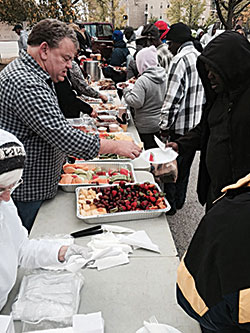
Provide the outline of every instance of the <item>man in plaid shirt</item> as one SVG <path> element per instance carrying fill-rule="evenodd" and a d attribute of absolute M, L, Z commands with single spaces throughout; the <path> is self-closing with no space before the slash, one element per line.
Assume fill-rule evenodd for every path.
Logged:
<path fill-rule="evenodd" d="M 196 63 L 199 52 L 196 50 L 192 41 L 191 31 L 188 26 L 182 23 L 178 23 L 171 26 L 170 30 L 167 35 L 167 40 L 169 40 L 169 48 L 174 56 L 170 64 L 168 73 L 167 88 L 165 99 L 162 109 L 161 122 L 160 126 L 163 133 L 169 140 L 173 141 L 186 133 L 198 124 L 200 120 L 204 101 L 204 90 L 196 67 Z M 178 176 L 176 184 L 165 184 L 164 190 L 172 208 L 167 214 L 171 215 L 175 214 L 176 209 L 181 209 L 184 205 L 190 170 L 194 156 L 194 154 L 189 154 L 177 158 L 178 170 Z"/>
<path fill-rule="evenodd" d="M 139 156 L 140 148 L 133 143 L 125 141 L 116 142 L 111 140 L 100 140 L 98 135 L 90 135 L 71 127 L 60 110 L 54 88 L 54 82 L 63 81 L 67 74 L 67 70 L 72 67 L 72 62 L 78 46 L 75 32 L 64 23 L 56 20 L 46 19 L 38 23 L 29 35 L 27 52 L 22 51 L 20 57 L 8 65 L 0 74 L 0 127 L 14 134 L 24 145 L 27 155 L 23 176 L 23 184 L 14 192 L 13 197 L 24 226 L 30 230 L 42 202 L 55 196 L 62 168 L 66 155 L 70 154 L 87 160 L 95 157 L 100 153 L 113 153 L 133 158 Z"/>

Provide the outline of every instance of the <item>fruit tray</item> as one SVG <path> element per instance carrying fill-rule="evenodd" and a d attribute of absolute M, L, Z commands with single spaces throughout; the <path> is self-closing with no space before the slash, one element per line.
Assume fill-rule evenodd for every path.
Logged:
<path fill-rule="evenodd" d="M 144 209 L 145 210 L 118 211 L 118 212 L 101 213 L 89 216 L 85 216 L 81 215 L 82 203 L 80 196 L 82 188 L 88 191 L 92 189 L 94 190 L 99 188 L 97 187 L 95 188 L 91 186 L 88 187 L 80 187 L 76 188 L 76 214 L 77 218 L 81 219 L 85 222 L 89 224 L 96 224 L 116 222 L 145 219 L 149 219 L 153 218 L 158 217 L 163 213 L 169 211 L 171 207 L 170 206 L 167 200 L 163 196 L 162 199 L 166 207 L 164 208 L 148 210 Z M 110 190 L 115 189 L 119 194 L 119 190 L 117 189 L 117 185 L 107 185 L 102 187 L 102 190 L 106 188 L 110 188 Z M 160 194 L 161 192 L 160 187 L 155 183 L 151 183 Z M 146 183 L 137 183 L 135 184 L 131 184 L 125 185 L 125 187 L 139 185 Z M 97 208 L 100 210 L 103 208 Z"/>
<path fill-rule="evenodd" d="M 121 169 L 125 169 L 129 170 L 131 177 L 131 183 L 136 182 L 136 178 L 133 165 L 131 163 L 109 162 L 96 162 L 98 163 L 92 162 L 76 161 L 76 164 L 82 164 L 87 166 L 91 169 L 92 168 L 100 168 L 104 171 L 108 171 L 107 172 L 111 169 L 120 171 Z M 61 184 L 59 183 L 58 185 L 63 191 L 68 192 L 75 192 L 76 188 L 80 186 L 91 186 L 89 187 L 98 186 L 105 186 L 101 184 L 91 184 L 87 183 L 69 184 Z"/>

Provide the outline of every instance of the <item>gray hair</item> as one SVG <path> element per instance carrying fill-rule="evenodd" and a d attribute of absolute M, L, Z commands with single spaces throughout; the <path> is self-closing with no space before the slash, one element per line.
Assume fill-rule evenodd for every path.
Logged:
<path fill-rule="evenodd" d="M 77 50 L 79 48 L 78 43 L 75 31 L 71 28 L 67 26 L 67 24 L 58 20 L 54 19 L 45 19 L 42 20 L 34 26 L 28 38 L 27 44 L 31 46 L 39 46 L 42 42 L 47 42 L 50 48 L 57 48 L 60 42 L 65 38 L 69 38 L 74 44 Z"/>

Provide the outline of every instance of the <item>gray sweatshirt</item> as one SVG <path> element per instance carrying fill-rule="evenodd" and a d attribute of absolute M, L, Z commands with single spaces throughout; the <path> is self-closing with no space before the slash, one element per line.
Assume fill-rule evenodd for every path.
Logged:
<path fill-rule="evenodd" d="M 126 103 L 135 109 L 135 123 L 139 133 L 144 134 L 154 133 L 160 130 L 159 125 L 161 114 L 161 109 L 163 104 L 166 91 L 166 74 L 164 68 L 160 67 L 151 67 L 144 71 L 142 74 L 137 80 L 132 90 L 128 88 L 123 89 L 123 95 Z"/>

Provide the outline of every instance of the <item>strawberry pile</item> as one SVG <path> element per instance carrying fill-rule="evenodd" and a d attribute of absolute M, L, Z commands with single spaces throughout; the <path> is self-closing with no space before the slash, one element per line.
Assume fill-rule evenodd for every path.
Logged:
<path fill-rule="evenodd" d="M 166 204 L 164 198 L 165 194 L 161 192 L 157 189 L 156 185 L 146 182 L 142 184 L 126 184 L 124 180 L 118 183 L 120 184 L 110 187 L 99 187 L 94 189 L 97 193 L 97 198 L 94 199 L 93 202 L 97 208 L 106 208 L 107 213 L 111 213 L 128 211 L 149 210 L 162 209 L 166 208 Z"/>

